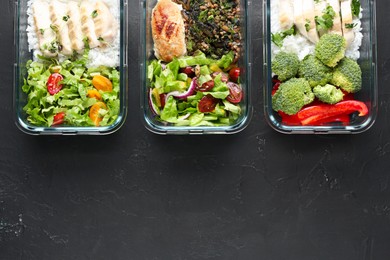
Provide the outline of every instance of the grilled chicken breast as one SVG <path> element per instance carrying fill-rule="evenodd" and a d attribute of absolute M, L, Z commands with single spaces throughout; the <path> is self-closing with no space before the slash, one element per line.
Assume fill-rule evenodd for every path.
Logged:
<path fill-rule="evenodd" d="M 101 42 L 99 42 L 95 32 L 95 24 L 93 20 L 93 14 L 95 9 L 93 5 L 89 2 L 82 2 L 80 6 L 81 24 L 82 31 L 84 34 L 88 39 L 89 44 L 90 48 L 94 48 L 99 46 Z"/>
<path fill-rule="evenodd" d="M 303 7 L 305 0 L 294 0 L 294 22 L 300 34 L 307 38 L 308 37 L 307 32 L 305 25 L 306 23 L 305 18 L 303 12 Z"/>
<path fill-rule="evenodd" d="M 103 43 L 108 43 L 113 41 L 116 35 L 117 30 L 117 26 L 114 18 L 106 4 L 101 1 L 97 1 L 94 8 L 96 15 L 94 15 L 93 19 L 95 26 L 95 32 L 97 39 Z"/>
<path fill-rule="evenodd" d="M 314 16 L 321 17 L 322 17 L 324 10 L 326 10 L 327 4 L 326 0 L 322 0 L 318 1 L 315 1 L 314 6 Z M 317 26 L 317 30 L 320 37 L 327 32 L 323 29 L 319 29 Z"/>
<path fill-rule="evenodd" d="M 280 26 L 282 30 L 282 31 L 290 29 L 293 26 L 294 22 L 294 9 L 292 3 L 293 0 L 280 0 L 278 1 L 279 19 Z"/>
<path fill-rule="evenodd" d="M 181 13 L 181 6 L 175 3 L 170 0 L 159 0 L 155 7 L 153 8 L 152 13 L 152 35 L 154 43 L 155 56 L 160 59 L 167 62 L 171 61 L 173 58 L 182 56 L 186 54 L 185 32 L 184 23 Z"/>
<path fill-rule="evenodd" d="M 315 18 L 315 11 L 314 0 L 306 0 L 302 6 L 303 10 L 302 12 L 305 22 L 305 28 L 307 32 L 307 37 L 312 43 L 316 43 L 319 41 L 319 37 L 317 32 Z"/>
<path fill-rule="evenodd" d="M 67 23 L 67 5 L 64 3 L 57 0 L 52 0 L 50 3 L 50 16 L 52 23 L 57 29 L 58 37 L 62 47 L 61 49 L 61 53 L 65 55 L 71 55 L 73 51 L 72 50 L 71 42 L 69 37 L 69 33 Z"/>
<path fill-rule="evenodd" d="M 39 1 L 35 1 L 32 7 L 33 13 L 34 22 L 36 27 L 36 32 L 38 40 L 39 47 L 43 55 L 49 57 L 55 57 L 58 53 L 58 49 L 54 48 L 53 44 L 56 45 L 56 33 L 51 27 L 52 22 L 50 18 L 49 4 L 46 2 L 38 0 Z"/>
<path fill-rule="evenodd" d="M 355 37 L 355 34 L 351 26 L 353 26 L 353 17 L 352 13 L 351 4 L 352 0 L 341 0 L 340 5 L 341 14 L 342 18 L 342 27 L 343 35 L 346 40 L 347 47 L 348 46 L 353 42 L 353 41 Z"/>
<path fill-rule="evenodd" d="M 70 1 L 67 5 L 67 14 L 69 17 L 68 22 L 69 34 L 70 40 L 71 38 L 72 49 L 78 52 L 82 52 L 81 51 L 84 47 L 83 38 L 83 34 L 81 24 L 81 19 L 80 10 L 77 2 L 73 1 Z"/>
<path fill-rule="evenodd" d="M 335 33 L 341 35 L 342 35 L 341 21 L 340 12 L 340 1 L 338 0 L 327 0 L 327 2 L 333 9 L 335 13 L 335 16 L 333 20 L 333 27 L 328 31 L 331 33 Z"/>

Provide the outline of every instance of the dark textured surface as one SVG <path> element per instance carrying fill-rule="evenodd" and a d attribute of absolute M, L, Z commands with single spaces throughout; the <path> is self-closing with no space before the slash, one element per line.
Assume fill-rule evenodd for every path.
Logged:
<path fill-rule="evenodd" d="M 255 26 L 253 41 L 254 51 L 254 101 L 255 112 L 249 127 L 239 134 L 227 136 L 158 136 L 148 132 L 143 126 L 139 109 L 139 69 L 137 45 L 139 13 L 137 1 L 130 1 L 130 10 L 129 47 L 130 79 L 129 114 L 125 124 L 117 133 L 107 136 L 34 137 L 23 134 L 15 127 L 12 109 L 12 32 L 13 0 L 1 2 L 0 15 L 0 58 L 1 62 L 0 107 L 1 122 L 0 139 L 0 259 L 253 259 L 276 260 L 288 259 L 361 260 L 377 260 L 390 259 L 390 124 L 389 120 L 390 98 L 389 82 L 390 62 L 388 27 L 390 7 L 386 1 L 378 1 L 378 35 L 379 113 L 376 123 L 367 133 L 351 136 L 288 136 L 277 133 L 268 126 L 263 117 L 261 83 L 262 44 L 261 26 Z M 252 4 L 255 11 L 254 21 L 260 24 L 261 16 L 260 0 Z"/>

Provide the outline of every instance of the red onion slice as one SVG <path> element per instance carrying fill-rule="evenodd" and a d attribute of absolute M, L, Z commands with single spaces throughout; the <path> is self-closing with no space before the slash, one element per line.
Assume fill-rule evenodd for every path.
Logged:
<path fill-rule="evenodd" d="M 195 76 L 192 80 L 190 85 L 187 91 L 185 92 L 174 91 L 170 92 L 166 95 L 166 103 L 170 95 L 171 96 L 172 96 L 179 99 L 184 99 L 188 97 L 189 96 L 193 95 L 194 91 L 195 93 L 196 83 L 196 78 Z"/>

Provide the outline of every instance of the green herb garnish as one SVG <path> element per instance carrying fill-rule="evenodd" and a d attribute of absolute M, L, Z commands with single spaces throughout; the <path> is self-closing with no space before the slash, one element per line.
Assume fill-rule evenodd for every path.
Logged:
<path fill-rule="evenodd" d="M 321 16 L 315 16 L 315 20 L 317 25 L 317 29 L 322 30 L 328 30 L 333 27 L 333 20 L 336 15 L 336 14 L 333 8 L 329 5 L 323 11 L 323 15 Z"/>
<path fill-rule="evenodd" d="M 361 5 L 359 0 L 352 0 L 351 5 L 352 14 L 357 17 L 358 17 L 360 13 L 360 9 Z"/>
<path fill-rule="evenodd" d="M 355 23 L 348 23 L 350 24 L 345 24 L 345 28 L 348 29 L 352 29 L 358 25 Z"/>
<path fill-rule="evenodd" d="M 68 15 L 64 16 L 63 16 L 62 20 L 63 18 L 63 21 L 67 22 L 69 20 L 70 16 Z"/>
<path fill-rule="evenodd" d="M 272 42 L 279 47 L 281 47 L 283 46 L 283 42 L 284 38 L 285 38 L 290 35 L 295 35 L 296 33 L 295 26 L 292 26 L 291 28 L 285 31 L 277 33 L 271 33 L 271 38 Z"/>
<path fill-rule="evenodd" d="M 93 17 L 91 18 L 95 18 L 99 15 L 98 14 L 97 10 L 94 10 L 91 15 Z"/>
<path fill-rule="evenodd" d="M 307 32 L 311 29 L 310 26 L 310 20 L 308 19 L 306 19 L 305 27 Z"/>

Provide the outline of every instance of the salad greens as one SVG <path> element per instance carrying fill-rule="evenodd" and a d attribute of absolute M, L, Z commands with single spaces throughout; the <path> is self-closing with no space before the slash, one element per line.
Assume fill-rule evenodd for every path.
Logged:
<path fill-rule="evenodd" d="M 34 125 L 43 126 L 52 126 L 55 118 L 59 113 L 63 113 L 64 117 L 63 121 L 64 125 L 73 126 L 96 126 L 96 121 L 91 120 L 90 109 L 96 102 L 103 102 L 107 108 L 98 110 L 99 121 L 98 126 L 106 126 L 112 124 L 118 118 L 120 107 L 119 93 L 120 89 L 120 77 L 119 73 L 116 69 L 102 66 L 95 68 L 87 68 L 86 63 L 88 55 L 88 49 L 86 49 L 83 55 L 79 58 L 72 57 L 62 62 L 53 59 L 49 59 L 41 57 L 40 61 L 35 61 L 29 60 L 26 65 L 28 74 L 21 89 L 27 94 L 27 103 L 23 109 L 26 113 L 28 122 Z M 92 84 L 92 78 L 96 75 L 102 75 L 108 78 L 112 83 L 113 87 L 112 91 L 105 91 L 97 90 L 100 94 L 98 98 L 89 96 L 87 92 L 95 88 Z M 61 74 L 63 79 L 59 82 L 62 86 L 61 90 L 53 95 L 48 92 L 48 82 L 49 78 L 53 73 L 57 73 Z"/>
<path fill-rule="evenodd" d="M 234 56 L 233 51 L 223 56 L 218 60 L 214 60 L 206 57 L 204 53 L 199 51 L 193 56 L 187 56 L 175 59 L 167 64 L 159 60 L 155 59 L 150 62 L 147 69 L 147 76 L 149 83 L 149 103 L 151 108 L 158 120 L 178 126 L 223 126 L 230 125 L 238 119 L 242 112 L 239 103 L 241 99 L 230 102 L 231 98 L 227 80 L 223 78 L 223 74 L 227 75 L 226 71 L 230 68 L 233 62 Z M 183 69 L 191 67 L 194 71 L 194 74 L 185 73 Z M 199 87 L 209 85 L 213 86 L 202 89 Z"/>

